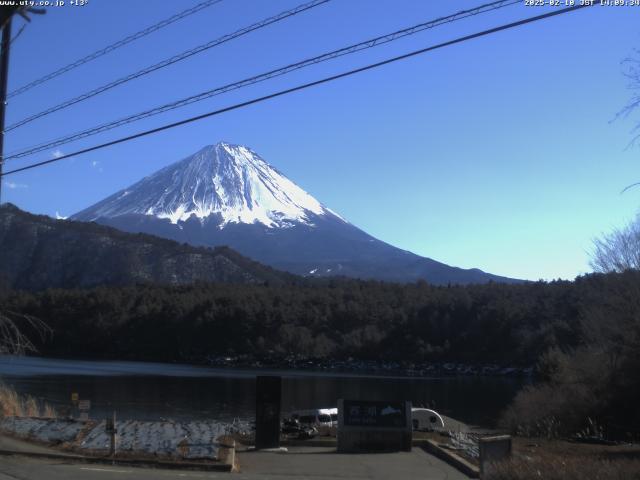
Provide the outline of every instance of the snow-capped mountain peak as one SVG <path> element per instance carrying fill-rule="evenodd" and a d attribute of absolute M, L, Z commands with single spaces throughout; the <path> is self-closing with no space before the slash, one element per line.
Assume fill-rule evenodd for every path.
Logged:
<path fill-rule="evenodd" d="M 198 246 L 228 246 L 246 256 L 275 268 L 306 276 L 341 276 L 405 282 L 424 279 L 437 284 L 466 283 L 482 283 L 488 281 L 513 281 L 474 269 L 468 270 L 453 267 L 397 248 L 375 238 L 338 216 L 247 147 L 222 142 L 203 148 L 191 156 L 166 167 L 72 216 L 71 220 L 92 221 L 128 232 L 144 233 Z"/>
<path fill-rule="evenodd" d="M 207 146 L 191 156 L 166 167 L 87 209 L 73 216 L 77 219 L 86 220 L 115 217 L 128 214 L 141 214 L 169 220 L 174 224 L 185 221 L 194 216 L 202 220 L 214 215 L 220 217 L 220 229 L 229 223 L 262 224 L 268 227 L 290 227 L 294 222 L 312 225 L 312 215 L 330 215 L 339 217 L 269 164 L 247 147 L 221 142 L 215 145 Z"/>

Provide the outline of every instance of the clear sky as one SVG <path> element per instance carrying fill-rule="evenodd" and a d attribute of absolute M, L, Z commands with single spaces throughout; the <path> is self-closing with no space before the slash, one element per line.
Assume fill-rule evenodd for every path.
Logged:
<path fill-rule="evenodd" d="M 355 76 L 131 142 L 4 178 L 3 199 L 34 213 L 70 215 L 207 145 L 221 140 L 249 146 L 308 192 L 363 230 L 391 244 L 452 265 L 526 279 L 572 278 L 588 271 L 588 253 L 593 237 L 632 218 L 640 203 L 640 187 L 621 195 L 623 187 L 640 179 L 640 149 L 626 149 L 636 117 L 612 121 L 631 96 L 621 62 L 640 47 L 640 7 L 604 7 L 596 6 L 447 48 Z M 483 3 L 476 1 L 414 0 L 333 0 L 327 4 L 248 35 L 6 134 L 7 153 L 363 40 Z M 49 8 L 45 16 L 36 16 L 12 45 L 9 91 L 194 4 L 198 0 L 89 0 L 85 7 Z M 8 103 L 7 124 L 182 51 L 302 3 L 289 0 L 226 0 L 15 98 Z M 326 63 L 61 147 L 64 153 L 265 94 L 286 87 L 546 11 L 540 7 L 527 7 L 523 4 L 460 21 L 383 46 Z M 52 150 L 23 160 L 8 161 L 5 170 L 53 157 Z M 14 34 L 25 22 L 14 19 Z"/>

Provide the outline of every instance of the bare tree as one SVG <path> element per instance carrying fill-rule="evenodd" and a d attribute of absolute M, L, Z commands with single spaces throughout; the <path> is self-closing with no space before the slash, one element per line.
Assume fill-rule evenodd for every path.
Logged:
<path fill-rule="evenodd" d="M 13 312 L 4 311 L 0 313 L 0 355 L 9 354 L 17 355 L 36 351 L 36 347 L 28 336 L 24 332 L 27 330 L 43 339 L 51 333 L 51 329 L 42 321 L 27 315 L 17 314 Z"/>
<path fill-rule="evenodd" d="M 594 247 L 591 253 L 590 265 L 595 272 L 621 272 L 631 269 L 640 270 L 640 214 L 638 214 L 635 219 L 622 228 L 616 228 L 612 232 L 594 240 Z"/>
<path fill-rule="evenodd" d="M 616 114 L 616 119 L 623 117 L 626 118 L 636 111 L 640 109 L 640 49 L 635 49 L 633 55 L 625 59 L 622 63 L 625 68 L 623 72 L 628 81 L 628 88 L 631 92 L 631 97 L 626 106 Z M 632 138 L 627 147 L 633 147 L 640 143 L 640 121 L 631 129 Z M 623 193 L 632 188 L 640 186 L 640 182 L 635 182 L 625 187 L 622 191 Z"/>
<path fill-rule="evenodd" d="M 624 67 L 623 75 L 628 79 L 628 89 L 632 92 L 630 100 L 624 108 L 618 112 L 616 118 L 627 117 L 640 108 L 640 49 L 635 49 L 633 55 L 625 59 L 622 63 Z M 632 129 L 633 137 L 631 143 L 632 145 L 640 141 L 640 122 Z"/>

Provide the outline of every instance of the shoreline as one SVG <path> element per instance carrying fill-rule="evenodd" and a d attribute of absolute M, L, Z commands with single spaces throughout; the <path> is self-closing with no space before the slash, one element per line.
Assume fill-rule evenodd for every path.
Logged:
<path fill-rule="evenodd" d="M 503 366 L 496 364 L 471 364 L 451 362 L 412 364 L 399 364 L 395 362 L 350 361 L 330 361 L 322 362 L 304 359 L 295 359 L 298 361 L 270 364 L 244 358 L 224 357 L 211 358 L 207 363 L 173 363 L 149 361 L 25 356 L 0 356 L 0 376 L 70 375 L 105 376 L 125 375 L 130 376 L 209 377 L 249 378 L 261 374 L 295 378 L 312 376 L 335 377 L 410 379 L 433 380 L 456 378 L 479 378 L 530 379 L 534 377 L 533 367 L 521 367 Z M 79 363 L 87 364 L 86 368 L 81 368 Z"/>

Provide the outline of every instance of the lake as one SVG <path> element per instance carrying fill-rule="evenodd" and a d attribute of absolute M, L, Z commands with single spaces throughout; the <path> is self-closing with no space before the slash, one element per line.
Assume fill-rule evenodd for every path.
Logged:
<path fill-rule="evenodd" d="M 67 360 L 32 357 L 8 357 L 0 357 L 0 378 L 21 393 L 31 395 L 56 406 L 70 405 L 71 394 L 76 391 L 81 398 L 91 400 L 91 418 L 101 418 L 115 410 L 119 418 L 131 418 L 145 420 L 168 418 L 179 420 L 212 418 L 220 420 L 253 419 L 255 409 L 255 375 L 280 374 L 283 378 L 282 408 L 284 412 L 299 409 L 335 406 L 338 398 L 380 400 L 411 400 L 415 406 L 429 406 L 447 415 L 471 424 L 490 427 L 526 381 L 518 378 L 469 376 L 463 377 L 407 378 L 301 371 L 255 370 L 224 369 L 185 365 L 141 362 Z"/>

